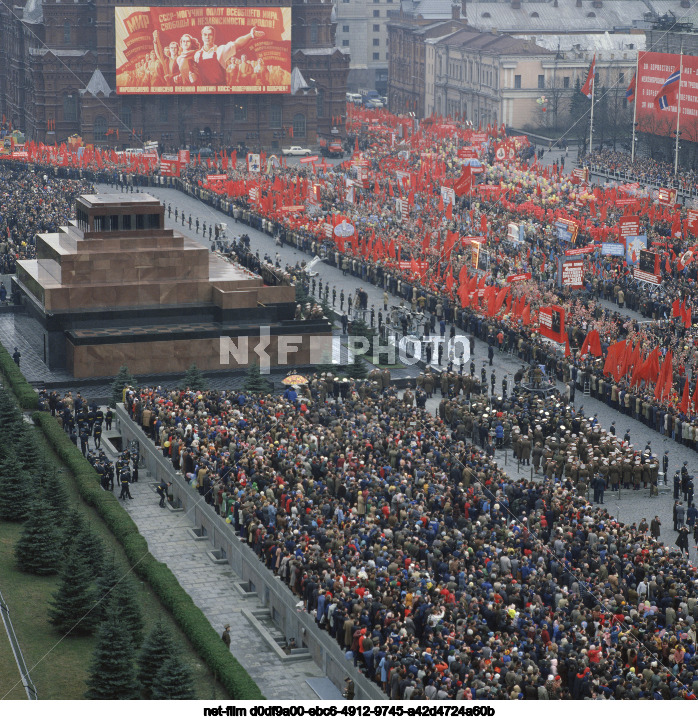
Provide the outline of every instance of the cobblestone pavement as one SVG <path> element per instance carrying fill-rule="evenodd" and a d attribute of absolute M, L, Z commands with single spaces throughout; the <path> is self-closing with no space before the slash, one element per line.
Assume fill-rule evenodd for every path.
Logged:
<path fill-rule="evenodd" d="M 281 662 L 243 614 L 242 610 L 259 611 L 263 605 L 255 598 L 245 598 L 236 590 L 235 583 L 241 581 L 229 565 L 214 564 L 206 554 L 211 548 L 207 541 L 195 541 L 190 534 L 191 523 L 185 514 L 160 508 L 154 478 L 141 469 L 138 482 L 129 485 L 133 500 L 120 501 L 146 539 L 151 553 L 170 568 L 183 588 L 212 624 L 213 628 L 221 633 L 226 623 L 231 623 L 231 651 L 256 682 L 266 698 L 281 700 L 302 700 L 315 699 L 316 695 L 308 684 L 306 679 L 325 676 L 312 660 Z M 106 440 L 119 434 L 113 431 L 106 433 Z M 114 493 L 118 497 L 120 489 L 116 486 Z M 113 461 L 115 454 L 108 452 Z M 104 443 L 105 451 L 111 450 Z"/>

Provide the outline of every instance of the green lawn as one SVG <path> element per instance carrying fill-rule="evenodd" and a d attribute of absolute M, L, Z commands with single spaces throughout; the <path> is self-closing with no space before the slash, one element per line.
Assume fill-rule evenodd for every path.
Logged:
<path fill-rule="evenodd" d="M 14 545 L 21 532 L 21 525 L 0 521 L 0 589 L 9 608 L 15 631 L 40 699 L 82 699 L 86 689 L 86 680 L 96 636 L 76 639 L 62 637 L 51 629 L 47 617 L 48 602 L 58 583 L 58 576 L 43 578 L 19 572 L 14 564 Z M 163 619 L 170 627 L 182 650 L 184 659 L 192 670 L 197 697 L 201 699 L 223 699 L 227 697 L 222 686 L 214 681 L 205 665 L 194 651 L 169 614 L 160 604 L 157 598 L 140 579 L 134 575 L 134 581 L 139 591 L 139 600 L 145 623 L 145 636 L 157 619 Z M 81 502 L 70 474 L 66 471 L 63 475 L 71 504 L 79 506 L 92 528 L 103 540 L 106 548 L 124 567 L 128 567 L 123 550 L 96 512 Z M 20 679 L 3 627 L 0 626 L 0 698 L 27 698 L 21 683 L 10 692 L 10 687 Z M 51 457 L 56 468 L 62 466 L 48 448 L 41 434 L 37 432 L 39 443 Z"/>

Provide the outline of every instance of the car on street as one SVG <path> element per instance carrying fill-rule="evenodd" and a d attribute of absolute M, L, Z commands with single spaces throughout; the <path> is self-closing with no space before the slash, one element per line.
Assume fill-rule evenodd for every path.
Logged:
<path fill-rule="evenodd" d="M 282 149 L 282 154 L 286 156 L 308 156 L 312 154 L 312 150 L 299 146 L 290 146 L 292 147 Z"/>

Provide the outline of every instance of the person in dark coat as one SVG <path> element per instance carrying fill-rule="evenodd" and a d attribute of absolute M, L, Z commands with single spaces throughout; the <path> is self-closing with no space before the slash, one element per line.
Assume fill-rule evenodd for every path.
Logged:
<path fill-rule="evenodd" d="M 676 540 L 676 544 L 682 553 L 686 553 L 688 555 L 689 551 L 688 538 L 688 528 L 683 525 L 679 531 L 679 534 Z"/>

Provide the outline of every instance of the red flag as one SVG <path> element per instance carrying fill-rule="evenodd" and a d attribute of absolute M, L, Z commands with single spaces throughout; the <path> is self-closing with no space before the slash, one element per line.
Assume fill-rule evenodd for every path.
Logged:
<path fill-rule="evenodd" d="M 522 322 L 524 326 L 530 325 L 531 321 L 531 308 L 529 303 L 524 309 L 522 315 Z"/>
<path fill-rule="evenodd" d="M 587 78 L 581 90 L 581 91 L 587 98 L 591 99 L 593 93 L 593 89 L 595 76 L 595 54 L 588 73 Z"/>
<path fill-rule="evenodd" d="M 692 319 L 692 310 L 686 305 L 683 318 L 684 324 L 685 329 L 689 329 L 691 327 Z"/>
<path fill-rule="evenodd" d="M 688 378 L 686 378 L 684 387 L 683 392 L 682 399 L 679 405 L 679 409 L 682 413 L 686 414 L 688 412 L 689 402 L 689 383 Z"/>
<path fill-rule="evenodd" d="M 693 407 L 694 411 L 698 408 L 698 382 L 696 382 L 696 384 L 693 395 L 692 400 Z"/>
<path fill-rule="evenodd" d="M 679 300 L 678 298 L 673 301 L 672 306 L 672 317 L 679 317 L 681 314 L 681 305 Z"/>

